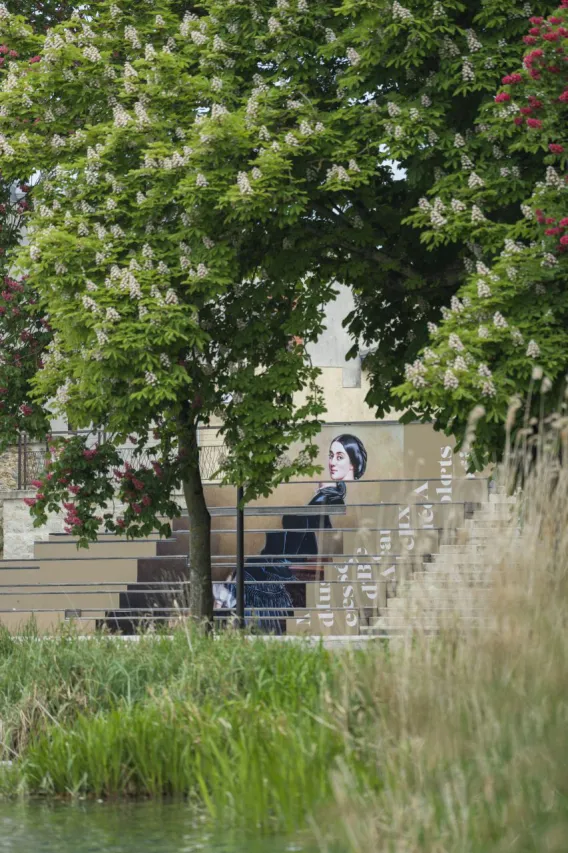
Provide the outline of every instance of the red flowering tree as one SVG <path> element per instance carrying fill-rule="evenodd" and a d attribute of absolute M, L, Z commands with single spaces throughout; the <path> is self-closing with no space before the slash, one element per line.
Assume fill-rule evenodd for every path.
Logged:
<path fill-rule="evenodd" d="M 481 402 L 486 412 L 478 423 L 474 461 L 481 466 L 503 446 L 503 427 L 513 397 L 527 395 L 535 378 L 544 381 L 534 409 L 555 410 L 565 386 L 568 356 L 568 0 L 564 0 L 556 12 L 548 17 L 533 17 L 524 42 L 528 47 L 521 67 L 503 77 L 501 89 L 484 112 L 481 139 L 463 149 L 470 165 L 439 180 L 410 221 L 424 230 L 423 239 L 429 247 L 468 239 L 475 254 L 469 277 L 444 311 L 441 324 L 430 328 L 431 344 L 406 370 L 406 382 L 396 392 L 412 412 L 463 439 L 470 411 Z M 528 164 L 538 158 L 541 172 L 520 205 L 515 200 L 516 184 Z M 492 148 L 495 156 L 483 156 L 483 144 Z"/>

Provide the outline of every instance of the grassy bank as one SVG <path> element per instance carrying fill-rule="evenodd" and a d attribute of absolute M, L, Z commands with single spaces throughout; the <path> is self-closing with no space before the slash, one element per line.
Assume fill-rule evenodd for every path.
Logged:
<path fill-rule="evenodd" d="M 133 644 L 103 639 L 82 642 L 70 636 L 46 642 L 2 636 L 0 643 L 0 711 L 4 757 L 16 760 L 0 782 L 5 792 L 108 796 L 125 795 L 184 795 L 226 826 L 286 830 L 309 824 L 323 850 L 338 849 L 366 853 L 381 851 L 440 853 L 502 851 L 567 851 L 568 845 L 568 477 L 545 473 L 527 487 L 522 511 L 523 537 L 515 525 L 496 542 L 492 557 L 497 579 L 483 629 L 463 635 L 450 628 L 436 639 L 416 635 L 412 643 L 379 645 L 365 651 L 329 653 L 320 648 L 240 639 L 229 634 L 214 641 L 180 630 L 172 640 L 149 638 Z"/>

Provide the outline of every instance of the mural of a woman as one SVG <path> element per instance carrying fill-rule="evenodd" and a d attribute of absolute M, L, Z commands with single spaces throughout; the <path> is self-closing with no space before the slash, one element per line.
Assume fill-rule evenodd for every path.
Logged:
<path fill-rule="evenodd" d="M 295 576 L 290 567 L 306 561 L 318 554 L 316 530 L 333 528 L 329 516 L 323 513 L 297 514 L 285 514 L 282 519 L 282 530 L 267 531 L 264 547 L 258 557 L 248 557 L 245 564 L 245 607 L 247 611 L 247 622 L 272 633 L 282 633 L 281 621 L 293 610 L 293 602 L 285 582 L 295 580 Z M 360 439 L 350 434 L 342 434 L 333 439 L 329 448 L 328 461 L 329 472 L 332 483 L 321 484 L 308 506 L 322 506 L 345 505 L 346 482 L 359 480 L 363 477 L 367 464 L 367 453 Z M 236 585 L 232 582 L 227 584 L 214 584 L 214 596 L 218 607 L 231 608 L 236 605 Z"/>

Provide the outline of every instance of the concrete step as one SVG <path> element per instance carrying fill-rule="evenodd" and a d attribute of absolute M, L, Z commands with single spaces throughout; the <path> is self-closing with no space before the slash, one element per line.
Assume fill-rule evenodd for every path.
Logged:
<path fill-rule="evenodd" d="M 147 557 L 155 555 L 159 542 L 155 540 L 139 539 L 141 540 L 99 541 L 91 543 L 88 548 L 78 550 L 76 543 L 71 541 L 59 542 L 34 542 L 34 559 L 38 560 L 47 559 L 64 559 L 81 557 L 85 559 L 117 558 L 126 557 Z"/>

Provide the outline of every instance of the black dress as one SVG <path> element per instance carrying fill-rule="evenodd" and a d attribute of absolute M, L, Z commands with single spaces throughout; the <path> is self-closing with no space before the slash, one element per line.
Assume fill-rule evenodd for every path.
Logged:
<path fill-rule="evenodd" d="M 285 514 L 282 519 L 282 530 L 267 531 L 265 544 L 260 556 L 247 558 L 245 565 L 245 603 L 247 623 L 258 627 L 264 631 L 282 634 L 281 620 L 292 613 L 293 603 L 285 582 L 296 580 L 289 563 L 296 564 L 318 554 L 316 530 L 333 528 L 329 516 L 322 514 Z M 341 482 L 334 486 L 320 488 L 308 505 L 315 506 L 344 505 L 346 490 L 345 484 Z"/>

